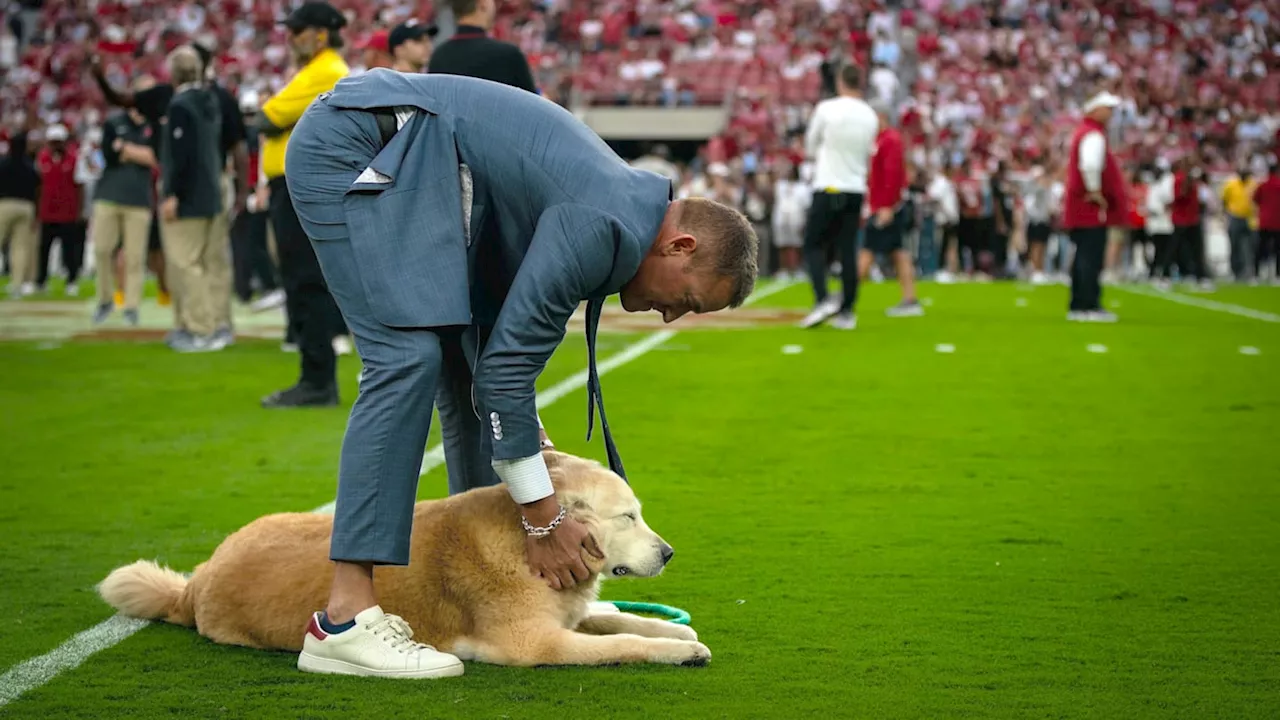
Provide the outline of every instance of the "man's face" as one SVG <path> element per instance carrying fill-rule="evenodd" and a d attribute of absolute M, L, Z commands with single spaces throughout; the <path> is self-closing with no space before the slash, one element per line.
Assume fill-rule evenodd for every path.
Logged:
<path fill-rule="evenodd" d="M 298 62 L 305 62 L 313 58 L 320 49 L 322 40 L 327 42 L 327 34 L 321 39 L 321 33 L 327 31 L 321 31 L 314 28 L 305 28 L 296 30 L 291 28 L 288 31 L 289 48 Z"/>
<path fill-rule="evenodd" d="M 680 234 L 670 238 L 660 238 L 641 264 L 636 275 L 623 287 L 620 296 L 624 309 L 629 312 L 644 312 L 655 310 L 662 313 L 664 322 L 670 323 L 690 312 L 701 313 L 719 311 L 728 306 L 733 290 L 731 278 L 716 275 L 710 268 L 715 264 L 703 260 L 704 267 L 695 266 L 695 251 L 698 247 L 696 239 L 689 234 Z"/>
<path fill-rule="evenodd" d="M 431 51 L 430 41 L 426 37 L 414 40 L 407 40 L 397 46 L 395 51 L 398 59 L 417 69 L 421 69 L 426 67 Z"/>

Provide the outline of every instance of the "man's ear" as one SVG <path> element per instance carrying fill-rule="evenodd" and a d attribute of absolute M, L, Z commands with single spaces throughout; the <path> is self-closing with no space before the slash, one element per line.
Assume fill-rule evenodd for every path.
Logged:
<path fill-rule="evenodd" d="M 678 255 L 691 255 L 696 250 L 698 243 L 696 237 L 688 233 L 679 233 L 665 242 L 662 248 L 662 253 L 669 256 Z"/>

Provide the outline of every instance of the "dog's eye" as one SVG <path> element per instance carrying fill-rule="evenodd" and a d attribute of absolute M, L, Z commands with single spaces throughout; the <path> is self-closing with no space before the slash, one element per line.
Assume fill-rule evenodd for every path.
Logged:
<path fill-rule="evenodd" d="M 634 521 L 638 520 L 638 515 L 635 513 L 627 513 L 621 516 L 622 517 L 628 519 L 634 522 Z"/>

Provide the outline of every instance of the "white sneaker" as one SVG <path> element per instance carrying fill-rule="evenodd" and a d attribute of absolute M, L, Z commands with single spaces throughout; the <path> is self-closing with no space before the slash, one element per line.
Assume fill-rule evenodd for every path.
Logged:
<path fill-rule="evenodd" d="M 1119 319 L 1115 313 L 1105 310 L 1096 310 L 1089 313 L 1088 322 L 1103 323 L 1116 323 Z"/>
<path fill-rule="evenodd" d="M 898 305 L 887 308 L 885 312 L 888 317 L 919 317 L 925 314 L 922 305 L 917 301 L 902 301 Z"/>
<path fill-rule="evenodd" d="M 952 284 L 956 282 L 956 278 L 954 274 L 945 270 L 943 270 L 936 273 L 934 279 L 938 284 Z"/>
<path fill-rule="evenodd" d="M 856 329 L 857 323 L 856 315 L 851 312 L 844 312 L 839 314 L 829 322 L 832 327 L 839 330 L 852 330 Z"/>
<path fill-rule="evenodd" d="M 1044 272 L 1037 271 L 1032 274 L 1030 281 L 1032 285 L 1041 286 L 1051 283 L 1048 277 Z"/>
<path fill-rule="evenodd" d="M 286 300 L 286 296 L 283 290 L 277 289 L 261 297 L 250 304 L 250 308 L 251 312 L 258 313 L 278 308 L 284 305 Z"/>
<path fill-rule="evenodd" d="M 1068 313 L 1066 319 L 1070 322 L 1088 322 L 1092 321 L 1092 317 L 1090 311 L 1083 311 L 1073 310 Z"/>
<path fill-rule="evenodd" d="M 64 291 L 64 295 L 68 297 L 78 297 L 79 293 L 79 288 L 77 283 L 70 283 L 65 286 Z"/>
<path fill-rule="evenodd" d="M 413 632 L 400 616 L 384 613 L 378 605 L 355 615 L 355 626 L 340 633 L 330 634 L 320 628 L 319 613 L 315 613 L 307 627 L 303 649 L 296 664 L 300 670 L 315 673 L 417 679 L 461 676 L 464 672 L 463 662 L 453 655 L 440 652 L 431 646 L 412 641 Z"/>
<path fill-rule="evenodd" d="M 813 309 L 800 323 L 800 328 L 812 328 L 825 322 L 834 316 L 839 312 L 839 301 L 833 297 L 829 297 Z"/>

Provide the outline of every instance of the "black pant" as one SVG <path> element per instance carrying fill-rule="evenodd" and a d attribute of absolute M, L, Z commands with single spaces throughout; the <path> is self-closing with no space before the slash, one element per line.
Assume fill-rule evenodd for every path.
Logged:
<path fill-rule="evenodd" d="M 51 249 L 55 240 L 60 242 L 62 259 L 67 271 L 67 285 L 77 282 L 83 263 L 87 226 L 83 220 L 70 223 L 42 223 L 39 261 L 36 282 L 42 289 L 48 281 Z"/>
<path fill-rule="evenodd" d="M 1155 247 L 1154 259 L 1150 267 L 1149 276 L 1153 278 L 1163 278 L 1167 279 L 1170 277 L 1174 251 L 1174 236 L 1170 233 L 1165 234 L 1152 234 L 1147 237 Z"/>
<path fill-rule="evenodd" d="M 299 221 L 288 193 L 285 177 L 279 177 L 270 181 L 270 203 L 269 212 L 277 243 L 281 276 L 286 294 L 286 307 L 289 320 L 296 328 L 301 360 L 300 383 L 317 388 L 328 388 L 336 383 L 336 359 L 332 346 L 334 330 L 341 322 L 338 308 L 327 288 L 314 250 Z"/>
<path fill-rule="evenodd" d="M 1255 277 L 1260 276 L 1261 268 L 1269 262 L 1275 262 L 1276 274 L 1272 277 L 1280 277 L 1280 231 L 1274 230 L 1260 230 L 1258 233 L 1259 243 L 1255 256 Z"/>
<path fill-rule="evenodd" d="M 1070 311 L 1093 311 L 1101 309 L 1101 291 L 1100 276 L 1104 266 L 1108 231 L 1106 227 L 1078 228 L 1070 231 L 1070 237 L 1076 249 L 1070 272 L 1071 284 Z"/>
<path fill-rule="evenodd" d="M 1174 233 L 1175 257 L 1179 270 L 1182 279 L 1194 278 L 1201 281 L 1208 277 L 1205 266 L 1203 229 L 1200 223 L 1189 226 L 1176 226 Z"/>
<path fill-rule="evenodd" d="M 842 267 L 841 275 L 843 296 L 840 308 L 842 312 L 852 310 L 856 302 L 858 286 L 858 236 L 864 195 L 860 193 L 828 193 L 820 191 L 815 193 L 807 217 L 804 240 L 804 248 L 807 267 L 817 303 L 822 303 L 827 298 L 827 250 L 829 245 L 835 244 Z"/>
<path fill-rule="evenodd" d="M 243 302 L 248 302 L 253 296 L 253 279 L 257 279 L 263 292 L 271 292 L 279 287 L 275 270 L 267 249 L 267 234 L 268 212 L 242 212 L 236 218 L 231 230 L 234 277 L 234 286 L 237 297 Z"/>

